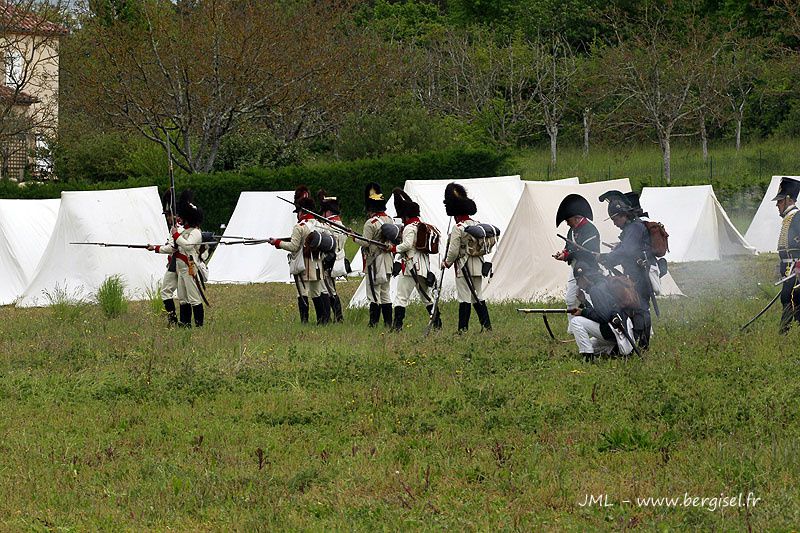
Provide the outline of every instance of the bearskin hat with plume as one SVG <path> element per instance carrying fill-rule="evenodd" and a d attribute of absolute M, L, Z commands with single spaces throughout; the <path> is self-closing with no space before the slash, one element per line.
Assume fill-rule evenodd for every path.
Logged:
<path fill-rule="evenodd" d="M 200 227 L 204 217 L 203 212 L 194 202 L 193 192 L 187 189 L 182 192 L 177 203 L 177 214 L 182 220 L 185 227 Z"/>
<path fill-rule="evenodd" d="M 295 189 L 294 197 L 295 213 L 299 212 L 303 209 L 314 211 L 316 206 L 308 188 L 304 185 L 300 185 Z"/>
<path fill-rule="evenodd" d="M 446 210 L 447 216 L 473 216 L 477 211 L 477 207 L 474 201 L 468 197 L 466 189 L 462 185 L 452 182 L 446 186 L 444 194 L 444 203 Z"/>
<path fill-rule="evenodd" d="M 340 215 L 340 207 L 339 202 L 337 197 L 333 196 L 328 196 L 324 189 L 320 189 L 317 194 L 317 196 L 320 208 L 320 213 L 323 214 L 328 211 L 336 215 Z"/>
<path fill-rule="evenodd" d="M 383 195 L 381 187 L 378 183 L 371 182 L 366 185 L 364 195 L 364 200 L 365 210 L 368 212 L 380 212 L 385 211 L 387 202 Z"/>
<path fill-rule="evenodd" d="M 395 188 L 393 191 L 394 205 L 398 216 L 403 219 L 406 219 L 420 216 L 420 209 L 419 205 L 411 199 L 409 195 L 400 188 Z"/>

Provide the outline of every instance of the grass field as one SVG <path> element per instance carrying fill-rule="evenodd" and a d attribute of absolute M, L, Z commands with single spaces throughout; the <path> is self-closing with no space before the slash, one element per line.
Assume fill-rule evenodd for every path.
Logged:
<path fill-rule="evenodd" d="M 0 530 L 262 530 L 291 529 L 554 530 L 643 529 L 790 530 L 800 522 L 800 367 L 796 349 L 800 331 L 777 339 L 775 309 L 745 335 L 737 327 L 762 308 L 772 294 L 770 257 L 676 266 L 673 274 L 689 297 L 663 303 L 652 348 L 643 360 L 605 360 L 590 366 L 577 361 L 575 345 L 550 342 L 538 317 L 517 315 L 513 305 L 492 306 L 494 332 L 479 334 L 475 317 L 467 335 L 455 335 L 456 304 L 444 306 L 445 329 L 423 340 L 424 309 L 410 307 L 406 330 L 396 335 L 367 329 L 365 311 L 347 311 L 345 324 L 321 328 L 298 325 L 291 285 L 211 287 L 207 328 L 194 331 L 168 330 L 150 302 L 135 303 L 119 318 L 106 319 L 96 306 L 59 306 L 43 309 L 0 308 Z M 638 506 L 635 497 L 717 497 L 751 493 L 760 500 L 745 507 Z M 579 506 L 588 495 L 606 495 L 613 507 Z M 340 284 L 343 293 L 351 294 L 357 283 Z"/>

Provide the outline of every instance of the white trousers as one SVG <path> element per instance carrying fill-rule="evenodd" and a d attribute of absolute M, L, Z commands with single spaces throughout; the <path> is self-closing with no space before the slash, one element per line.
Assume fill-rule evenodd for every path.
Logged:
<path fill-rule="evenodd" d="M 579 289 L 572 270 L 570 271 L 566 286 L 566 291 L 565 300 L 567 309 L 572 309 L 577 308 L 579 304 L 577 296 Z M 574 316 L 570 314 L 567 315 L 568 321 L 567 332 L 572 334 L 572 329 L 571 327 Z"/>
<path fill-rule="evenodd" d="M 295 276 L 298 289 L 301 296 L 305 296 L 313 299 L 320 296 L 326 291 L 322 280 L 315 280 L 313 281 L 298 279 L 298 276 Z"/>
<path fill-rule="evenodd" d="M 602 335 L 599 323 L 584 317 L 579 316 L 573 318 L 570 327 L 580 353 L 589 353 L 600 354 L 609 353 L 615 346 L 619 345 L 619 350 L 621 354 L 626 355 L 632 351 L 632 347 L 622 334 L 611 328 L 616 338 L 613 340 L 606 340 Z M 626 326 L 630 337 L 632 334 L 632 323 L 628 318 Z"/>
<path fill-rule="evenodd" d="M 168 300 L 173 299 L 173 297 L 178 285 L 178 273 L 167 270 L 162 278 L 160 295 L 162 300 Z"/>
<path fill-rule="evenodd" d="M 456 283 L 457 294 L 459 302 L 468 303 L 477 303 L 470 290 L 466 278 L 463 276 L 456 276 L 455 285 Z M 482 289 L 482 276 L 476 276 L 472 275 L 470 277 L 479 302 L 483 300 Z"/>
<path fill-rule="evenodd" d="M 412 276 L 400 275 L 398 278 L 396 295 L 394 305 L 396 307 L 407 307 L 413 292 L 416 289 L 422 301 L 426 306 L 433 303 L 430 299 L 430 292 L 427 286 L 421 288 L 417 285 Z M 425 283 L 425 279 L 418 276 L 418 278 L 421 283 Z M 423 294 L 427 294 L 429 297 L 427 300 Z"/>
<path fill-rule="evenodd" d="M 387 280 L 383 283 L 372 283 L 368 276 L 375 271 L 375 267 L 369 265 L 367 275 L 366 288 L 367 298 L 370 303 L 383 304 L 391 304 L 392 302 L 390 294 L 390 281 L 391 277 L 382 276 L 382 278 Z"/>
<path fill-rule="evenodd" d="M 187 303 L 193 306 L 203 304 L 203 301 L 194 279 L 189 275 L 188 266 L 180 260 L 176 268 L 177 272 L 177 295 L 180 303 Z"/>

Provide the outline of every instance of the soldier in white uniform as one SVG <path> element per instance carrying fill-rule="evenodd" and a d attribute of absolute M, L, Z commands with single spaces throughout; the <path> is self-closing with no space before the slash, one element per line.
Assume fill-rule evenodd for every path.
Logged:
<path fill-rule="evenodd" d="M 340 298 L 336 289 L 336 275 L 343 275 L 340 273 L 334 275 L 334 267 L 344 264 L 345 256 L 345 243 L 348 236 L 341 232 L 337 232 L 335 228 L 330 228 L 336 243 L 335 254 L 329 254 L 323 258 L 323 278 L 325 289 L 328 294 L 334 321 L 339 322 L 343 322 L 343 312 Z M 327 219 L 338 224 L 342 223 L 339 203 L 337 197 L 330 196 L 323 190 L 318 190 L 318 197 L 320 208 L 320 214 Z"/>
<path fill-rule="evenodd" d="M 290 240 L 286 241 L 276 238 L 271 238 L 267 241 L 277 248 L 288 251 L 290 263 L 300 259 L 304 267 L 302 273 L 293 274 L 298 292 L 298 305 L 301 323 L 307 323 L 309 318 L 309 297 L 313 303 L 317 318 L 317 324 L 323 325 L 330 323 L 330 301 L 323 287 L 321 258 L 318 253 L 310 250 L 306 242 L 309 235 L 312 231 L 323 230 L 313 216 L 303 211 L 303 208 L 314 212 L 315 204 L 306 186 L 302 185 L 296 188 L 294 202 L 298 221 L 293 228 Z"/>
<path fill-rule="evenodd" d="M 148 249 L 158 253 L 174 255 L 176 262 L 177 284 L 177 294 L 179 302 L 179 326 L 190 328 L 193 314 L 196 327 L 202 327 L 204 323 L 204 310 L 197 265 L 202 234 L 200 227 L 203 217 L 202 211 L 192 201 L 192 192 L 187 190 L 183 192 L 177 204 L 178 215 L 183 225 L 182 231 L 175 225 L 172 229 L 172 242 L 162 246 L 148 245 Z"/>
<path fill-rule="evenodd" d="M 404 224 L 401 243 L 388 248 L 391 252 L 396 254 L 401 266 L 394 305 L 394 319 L 393 328 L 397 331 L 402 330 L 406 310 L 413 292 L 415 289 L 425 304 L 429 314 L 433 311 L 433 302 L 427 280 L 429 269 L 429 255 L 422 250 L 417 249 L 416 245 L 420 223 L 420 208 L 401 188 L 394 188 L 393 193 L 395 207 L 397 214 L 402 220 Z M 433 325 L 437 330 L 442 327 L 441 319 L 437 312 Z"/>
<path fill-rule="evenodd" d="M 390 283 L 392 267 L 392 254 L 374 244 L 355 239 L 354 240 L 362 247 L 363 269 L 367 279 L 367 296 L 369 303 L 369 327 L 376 326 L 382 314 L 385 327 L 392 327 L 392 303 L 390 295 Z M 384 197 L 380 185 L 376 183 L 368 183 L 365 189 L 365 208 L 368 218 L 364 225 L 362 234 L 365 238 L 379 242 L 384 241 L 381 230 L 383 224 L 393 224 L 393 220 L 385 211 L 387 201 Z"/>
<path fill-rule="evenodd" d="M 177 325 L 178 321 L 176 310 L 175 302 L 173 298 L 178 285 L 178 277 L 176 269 L 176 259 L 173 253 L 167 260 L 167 269 L 162 279 L 160 293 L 167 316 L 168 320 L 168 326 Z M 168 231 L 175 226 L 182 233 L 183 227 L 178 225 L 175 215 L 172 211 L 172 190 L 169 188 L 162 198 L 163 213 L 166 220 Z"/>
<path fill-rule="evenodd" d="M 443 271 L 453 265 L 455 272 L 456 286 L 459 303 L 458 333 L 467 331 L 471 312 L 471 306 L 474 306 L 480 323 L 483 329 L 492 330 L 488 311 L 488 307 L 482 295 L 482 285 L 483 255 L 470 255 L 469 250 L 477 248 L 477 240 L 466 232 L 466 228 L 480 223 L 470 218 L 478 211 L 475 202 L 469 198 L 464 187 L 456 183 L 449 183 L 445 190 L 444 201 L 447 215 L 454 217 L 456 225 L 452 228 L 449 238 L 449 245 L 442 266 Z M 470 241 L 475 246 L 469 247 Z"/>

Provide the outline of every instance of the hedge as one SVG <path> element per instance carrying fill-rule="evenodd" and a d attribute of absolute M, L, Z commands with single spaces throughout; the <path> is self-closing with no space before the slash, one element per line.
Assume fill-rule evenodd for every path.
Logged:
<path fill-rule="evenodd" d="M 314 195 L 319 188 L 325 188 L 328 194 L 339 196 L 344 218 L 352 219 L 359 218 L 363 213 L 363 194 L 365 183 L 372 181 L 379 182 L 388 195 L 394 187 L 401 187 L 407 179 L 460 179 L 498 175 L 507 158 L 505 154 L 485 149 L 470 149 L 390 157 L 349 162 L 293 166 L 276 169 L 253 169 L 239 173 L 221 172 L 210 174 L 196 174 L 176 177 L 177 189 L 191 188 L 195 193 L 196 202 L 204 209 L 206 220 L 203 225 L 206 229 L 215 229 L 229 220 L 241 191 L 263 191 L 292 190 L 299 184 L 306 184 Z M 12 182 L 0 182 L 0 198 L 46 199 L 60 197 L 61 191 L 114 189 L 157 185 L 162 192 L 168 184 L 165 176 L 152 176 L 110 183 L 72 182 L 28 183 L 23 188 Z"/>

